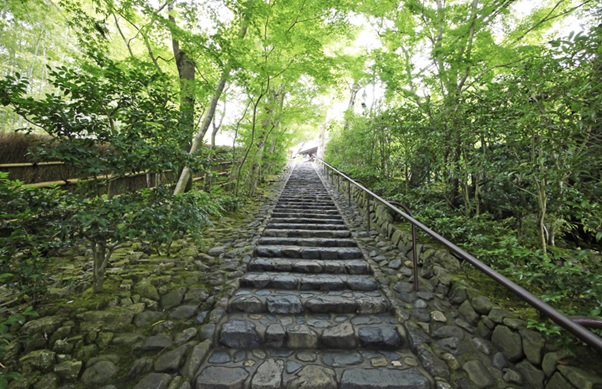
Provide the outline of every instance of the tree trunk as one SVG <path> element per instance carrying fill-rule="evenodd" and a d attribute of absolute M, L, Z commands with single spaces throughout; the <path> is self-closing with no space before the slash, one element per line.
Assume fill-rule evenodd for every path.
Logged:
<path fill-rule="evenodd" d="M 209 107 L 202 122 L 199 130 L 194 137 L 189 153 L 192 155 L 201 147 L 204 137 L 210 126 L 215 114 L 216 108 L 231 72 L 234 62 L 234 61 L 231 57 L 227 62 L 222 70 L 222 73 L 212 96 Z M 191 170 L 187 165 L 182 171 L 174 191 L 174 194 L 179 194 L 184 192 L 187 184 L 191 176 Z M 246 34 L 248 23 L 248 18 L 244 16 L 239 33 L 239 39 L 243 39 Z"/>
<path fill-rule="evenodd" d="M 195 63 L 180 46 L 180 42 L 175 37 L 172 31 L 172 48 L 176 61 L 176 65 L 179 77 L 180 91 L 180 107 L 179 128 L 180 132 L 184 133 L 191 137 L 194 132 L 194 109 L 195 101 L 194 94 L 195 72 Z M 169 16 L 169 20 L 175 24 L 175 19 L 173 16 L 173 3 L 168 4 Z M 184 190 L 189 190 L 193 187 L 191 177 L 188 177 Z M 182 144 L 181 147 L 184 151 L 188 148 L 188 144 Z"/>
<path fill-rule="evenodd" d="M 94 263 L 93 272 L 93 292 L 96 293 L 102 292 L 103 289 L 104 277 L 108 260 L 107 255 L 107 249 L 106 245 L 102 244 L 95 243 L 92 245 L 93 259 Z"/>

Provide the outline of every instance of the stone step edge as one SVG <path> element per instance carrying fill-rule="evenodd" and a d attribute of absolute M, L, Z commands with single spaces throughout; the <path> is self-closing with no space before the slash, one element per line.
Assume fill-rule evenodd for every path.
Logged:
<path fill-rule="evenodd" d="M 364 259 L 364 255 L 360 249 L 356 247 L 313 247 L 295 246 L 291 245 L 287 246 L 271 245 L 255 245 L 254 254 L 257 257 L 270 257 L 293 258 L 326 260 L 333 259 L 348 260 L 357 259 Z"/>
<path fill-rule="evenodd" d="M 257 243 L 259 245 L 276 246 L 274 245 L 289 246 L 314 247 L 329 247 L 333 248 L 338 247 L 357 247 L 356 239 L 348 238 L 314 238 L 292 237 L 278 237 L 262 236 Z"/>
<path fill-rule="evenodd" d="M 370 275 L 327 274 L 329 273 L 314 274 L 285 272 L 274 272 L 265 271 L 261 272 L 248 272 L 239 278 L 239 283 L 242 288 L 262 288 L 286 290 L 307 291 L 339 291 L 343 290 L 360 291 L 374 291 L 380 289 L 380 284 Z"/>
<path fill-rule="evenodd" d="M 322 237 L 329 238 L 327 237 L 335 238 L 334 235 L 340 235 L 341 237 L 348 238 L 352 236 L 351 232 L 348 230 L 320 230 L 298 229 L 277 229 L 265 228 L 263 231 L 263 237 L 304 237 L 308 235 L 311 237 L 321 238 Z"/>
<path fill-rule="evenodd" d="M 285 326 L 279 323 L 262 324 L 259 320 L 243 318 L 228 318 L 221 326 L 218 336 L 218 343 L 229 348 L 238 349 L 251 349 L 264 347 L 298 349 L 321 349 L 325 348 L 338 349 L 355 349 L 359 347 L 368 349 L 391 350 L 399 349 L 407 344 L 407 336 L 404 327 L 400 324 L 376 324 L 354 325 L 347 321 L 332 327 L 323 329 L 315 329 L 306 324 L 299 324 L 293 323 Z"/>
<path fill-rule="evenodd" d="M 254 257 L 247 265 L 247 272 L 256 271 L 289 272 L 316 274 L 320 274 L 324 273 L 333 274 L 372 274 L 372 268 L 369 263 L 362 259 L 342 260 L 313 260 L 290 258 L 258 257 Z"/>
<path fill-rule="evenodd" d="M 351 297 L 331 294 L 321 291 L 290 292 L 265 289 L 253 289 L 241 288 L 228 299 L 226 311 L 230 313 L 244 313 L 294 314 L 359 314 L 363 315 L 374 314 L 386 314 L 391 312 L 391 304 L 389 299 L 379 290 L 372 291 L 370 296 L 362 292 L 348 292 L 352 294 L 360 293 L 360 295 Z"/>

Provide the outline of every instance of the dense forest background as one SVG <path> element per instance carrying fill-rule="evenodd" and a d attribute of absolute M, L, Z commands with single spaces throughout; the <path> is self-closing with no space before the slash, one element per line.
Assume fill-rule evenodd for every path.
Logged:
<path fill-rule="evenodd" d="M 328 138 L 325 159 L 386 197 L 407 204 L 419 219 L 570 314 L 601 315 L 602 291 L 600 244 L 602 237 L 602 135 L 600 109 L 602 103 L 601 12 L 597 1 L 549 0 L 536 2 L 511 0 L 354 1 L 350 0 L 226 1 L 7 0 L 0 9 L 0 130 L 46 134 L 29 157 L 37 161 L 60 160 L 75 166 L 82 178 L 126 175 L 133 172 L 178 171 L 176 186 L 124 196 L 91 198 L 54 189 L 37 191 L 0 177 L 0 200 L 5 206 L 1 219 L 10 220 L 12 235 L 3 238 L 1 278 L 29 298 L 43 289 L 43 263 L 47 254 L 66 242 L 85 241 L 95 255 L 95 290 L 102 290 L 102 277 L 113 251 L 124 241 L 142 236 L 168 248 L 181 231 L 198 235 L 208 216 L 218 214 L 246 196 L 254 196 L 260 183 L 286 165 L 289 146 L 312 137 Z M 219 134 L 228 134 L 234 163 L 227 188 L 190 192 L 190 175 L 208 171 Z M 342 99 L 344 117 L 335 115 Z"/>
<path fill-rule="evenodd" d="M 599 316 L 602 299 L 599 249 L 602 236 L 601 186 L 602 134 L 600 126 L 601 80 L 599 9 L 582 4 L 574 6 L 566 2 L 553 2 L 550 8 L 542 7 L 518 21 L 504 2 L 484 5 L 477 1 L 453 4 L 435 0 L 429 4 L 407 2 L 402 9 L 381 9 L 377 17 L 383 47 L 371 54 L 371 73 L 356 81 L 361 85 L 378 81 L 384 89 L 384 96 L 358 114 L 349 112 L 342 124 L 332 128 L 333 137 L 328 145 L 327 160 L 365 183 L 387 198 L 407 204 L 418 218 L 484 261 L 567 312 Z M 570 12 L 590 21 L 581 27 L 575 23 L 570 26 L 580 32 L 555 30 L 553 21 Z"/>

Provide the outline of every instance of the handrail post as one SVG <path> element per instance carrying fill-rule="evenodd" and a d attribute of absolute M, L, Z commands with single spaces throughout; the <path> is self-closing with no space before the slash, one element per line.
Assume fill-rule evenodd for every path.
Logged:
<path fill-rule="evenodd" d="M 413 257 L 413 269 L 414 285 L 414 289 L 417 293 L 419 289 L 418 261 L 417 246 L 416 231 L 416 227 L 412 222 L 412 235 Z"/>
<path fill-rule="evenodd" d="M 348 205 L 351 206 L 351 182 L 349 181 L 347 181 L 348 185 L 348 191 L 347 189 L 348 199 Z"/>
<path fill-rule="evenodd" d="M 368 233 L 369 233 L 371 229 L 370 212 L 370 200 L 369 196 L 367 192 L 365 192 L 366 206 L 366 213 L 367 227 Z"/>

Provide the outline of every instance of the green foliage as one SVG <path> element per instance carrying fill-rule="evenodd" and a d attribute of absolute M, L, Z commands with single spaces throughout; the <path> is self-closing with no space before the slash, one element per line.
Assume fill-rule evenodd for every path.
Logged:
<path fill-rule="evenodd" d="M 173 241 L 187 235 L 199 240 L 203 228 L 209 224 L 209 215 L 219 215 L 221 210 L 212 200 L 207 193 L 193 191 L 173 196 L 167 188 L 160 187 L 155 190 L 145 190 L 135 193 L 128 193 L 113 198 L 99 197 L 88 198 L 77 195 L 66 196 L 65 207 L 71 215 L 64 223 L 59 226 L 63 239 L 75 242 L 84 241 L 92 254 L 94 292 L 102 291 L 105 273 L 114 251 L 126 243 L 137 241 L 144 241 L 155 247 L 158 253 L 162 245 L 168 254 Z"/>
<path fill-rule="evenodd" d="M 196 166 L 196 160 L 186 154 L 181 147 L 192 135 L 177 131 L 178 114 L 172 102 L 171 82 L 167 77 L 148 64 L 135 61 L 117 62 L 104 58 L 101 65 L 83 64 L 79 66 L 63 66 L 50 70 L 51 83 L 58 91 L 38 100 L 25 96 L 29 83 L 18 74 L 0 80 L 0 90 L 3 104 L 13 106 L 17 112 L 27 118 L 32 124 L 45 130 L 52 137 L 38 152 L 38 159 L 63 161 L 77 168 L 82 177 L 94 177 L 107 174 L 122 176 L 128 173 L 145 171 L 155 173 L 171 169 L 176 170 L 185 164 Z"/>
<path fill-rule="evenodd" d="M 245 203 L 244 198 L 239 197 L 232 194 L 219 187 L 213 187 L 210 192 L 211 197 L 221 209 L 225 212 L 235 212 L 241 209 Z"/>
<path fill-rule="evenodd" d="M 45 271 L 49 254 L 64 244 L 58 238 L 56 225 L 61 223 L 64 217 L 62 205 L 62 192 L 55 188 L 41 189 L 25 186 L 21 182 L 8 180 L 6 173 L 0 171 L 0 274 L 7 273 L 13 275 L 6 282 L 17 290 L 20 297 L 30 301 L 35 301 L 45 290 Z"/>
<path fill-rule="evenodd" d="M 23 325 L 28 317 L 35 317 L 39 315 L 36 313 L 30 305 L 21 312 L 13 314 L 9 314 L 5 317 L 0 317 L 0 389 L 6 389 L 11 381 L 18 379 L 20 376 L 19 372 L 9 371 L 3 362 L 6 351 L 6 347 L 14 340 L 14 336 L 11 332 L 12 327 Z M 0 274 L 0 281 L 11 276 L 10 275 L 4 274 Z"/>

